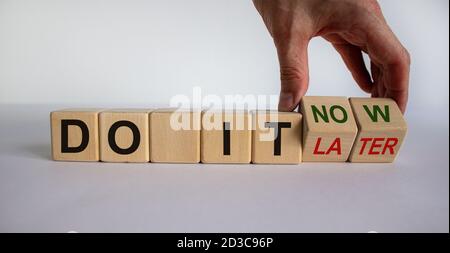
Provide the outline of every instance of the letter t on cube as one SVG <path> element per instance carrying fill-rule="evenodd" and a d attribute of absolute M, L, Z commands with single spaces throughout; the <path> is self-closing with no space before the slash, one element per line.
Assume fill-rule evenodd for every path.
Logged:
<path fill-rule="evenodd" d="M 252 162 L 258 164 L 297 164 L 301 162 L 302 154 L 302 148 L 301 143 L 302 139 L 301 135 L 302 131 L 302 114 L 295 112 L 287 112 L 265 111 L 260 110 L 254 111 L 252 117 L 253 123 L 252 146 Z"/>
<path fill-rule="evenodd" d="M 352 162 L 393 162 L 399 150 L 407 131 L 407 125 L 400 110 L 394 100 L 387 98 L 350 98 L 350 102 L 359 128 L 359 132 L 349 160 Z"/>

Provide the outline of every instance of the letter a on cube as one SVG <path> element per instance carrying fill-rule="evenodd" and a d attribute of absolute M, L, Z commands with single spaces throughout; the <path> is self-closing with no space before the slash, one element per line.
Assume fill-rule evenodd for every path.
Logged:
<path fill-rule="evenodd" d="M 355 116 L 359 131 L 349 160 L 352 162 L 393 162 L 399 151 L 407 132 L 407 124 L 400 110 L 394 100 L 387 98 L 350 98 L 350 102 Z"/>
<path fill-rule="evenodd" d="M 51 122 L 52 156 L 54 160 L 67 161 L 99 161 L 99 156 L 98 115 L 101 110 L 99 109 L 67 109 L 52 112 L 50 113 Z"/>
<path fill-rule="evenodd" d="M 357 133 L 357 126 L 349 103 L 347 97 L 329 97 L 307 96 L 302 98 L 301 104 L 300 108 L 304 118 L 303 139 L 304 146 L 303 149 L 303 162 L 345 162 L 348 158 Z"/>

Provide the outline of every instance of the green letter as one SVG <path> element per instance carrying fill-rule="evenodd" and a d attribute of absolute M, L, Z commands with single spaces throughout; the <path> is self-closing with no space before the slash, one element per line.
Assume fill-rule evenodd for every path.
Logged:
<path fill-rule="evenodd" d="M 330 109 L 330 113 L 333 120 L 338 123 L 345 123 L 347 121 L 348 117 L 348 116 L 345 109 L 341 106 L 337 105 L 332 105 Z M 338 109 L 342 111 L 343 117 L 341 120 L 339 120 L 335 117 L 334 110 L 337 109 Z"/>
<path fill-rule="evenodd" d="M 316 123 L 320 122 L 319 121 L 318 117 L 319 115 L 322 119 L 323 120 L 328 123 L 329 121 L 329 119 L 326 111 L 326 107 L 323 105 L 322 104 L 322 109 L 323 113 L 320 112 L 318 108 L 314 105 L 311 106 L 314 118 Z"/>
<path fill-rule="evenodd" d="M 379 105 L 373 105 L 373 109 L 374 113 L 371 112 L 367 105 L 363 105 L 363 107 L 373 122 L 378 122 L 378 114 L 380 114 L 382 118 L 383 118 L 385 122 L 390 122 L 389 107 L 388 105 L 385 105 L 385 112 L 383 113 Z"/>

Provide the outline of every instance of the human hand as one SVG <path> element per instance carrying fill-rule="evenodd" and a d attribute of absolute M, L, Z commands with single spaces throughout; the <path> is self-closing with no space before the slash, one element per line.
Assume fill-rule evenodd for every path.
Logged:
<path fill-rule="evenodd" d="M 394 98 L 403 113 L 405 111 L 408 97 L 410 58 L 409 54 L 396 37 L 387 24 L 382 14 L 380 6 L 376 0 L 253 0 L 255 6 L 274 40 L 278 55 L 280 65 L 281 87 L 279 109 L 283 111 L 290 111 L 294 110 L 307 90 L 309 79 L 307 47 L 310 40 L 316 36 L 321 36 L 331 43 L 341 56 L 356 82 L 366 93 L 371 93 L 372 97 L 385 97 Z M 363 60 L 362 52 L 367 53 L 371 61 L 371 74 L 367 69 Z"/>

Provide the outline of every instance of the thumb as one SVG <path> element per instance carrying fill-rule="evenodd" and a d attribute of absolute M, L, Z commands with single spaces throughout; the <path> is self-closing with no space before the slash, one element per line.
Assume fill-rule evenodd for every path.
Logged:
<path fill-rule="evenodd" d="M 281 111 L 291 111 L 295 110 L 301 99 L 305 94 L 307 90 L 309 81 L 308 56 L 307 51 L 309 40 L 307 39 L 288 39 L 288 40 L 277 43 L 276 44 L 280 67 L 281 90 L 280 93 L 278 109 Z"/>

